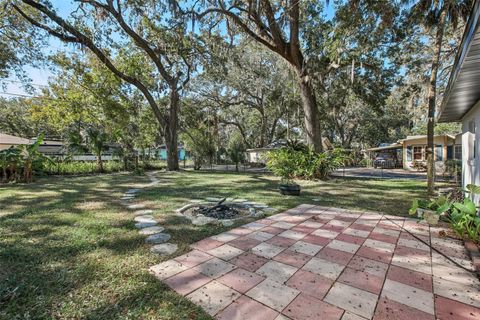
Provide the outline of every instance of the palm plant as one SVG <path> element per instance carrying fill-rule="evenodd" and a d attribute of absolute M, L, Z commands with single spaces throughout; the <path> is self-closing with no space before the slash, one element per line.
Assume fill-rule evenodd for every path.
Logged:
<path fill-rule="evenodd" d="M 91 126 L 86 129 L 87 139 L 87 145 L 90 150 L 96 157 L 97 168 L 99 172 L 104 172 L 103 162 L 102 157 L 103 152 L 107 149 L 107 142 L 108 136 L 106 132 L 100 128 Z"/>
<path fill-rule="evenodd" d="M 6 182 L 10 179 L 11 180 L 17 180 L 19 174 L 17 168 L 21 166 L 22 156 L 20 150 L 11 146 L 9 149 L 4 150 L 0 151 L 0 166 L 2 169 L 2 182 Z"/>
<path fill-rule="evenodd" d="M 427 172 L 428 190 L 429 194 L 433 194 L 434 188 L 434 157 L 433 153 L 434 147 L 434 125 L 436 98 L 437 77 L 440 64 L 440 58 L 444 35 L 447 26 L 451 24 L 453 28 L 456 28 L 460 20 L 466 20 L 473 5 L 473 0 L 419 0 L 411 7 L 410 16 L 413 22 L 418 22 L 424 26 L 427 30 L 435 29 L 435 33 L 432 35 L 433 39 L 433 54 L 431 60 L 430 75 L 428 87 L 428 112 L 427 135 Z M 412 0 L 404 0 L 405 3 L 410 4 Z"/>
<path fill-rule="evenodd" d="M 35 164 L 43 161 L 45 158 L 41 152 L 40 154 L 39 148 L 42 143 L 44 138 L 42 133 L 36 140 L 33 144 L 19 146 L 20 153 L 23 159 L 22 163 L 23 165 L 23 181 L 28 183 L 33 181 L 33 169 Z"/>

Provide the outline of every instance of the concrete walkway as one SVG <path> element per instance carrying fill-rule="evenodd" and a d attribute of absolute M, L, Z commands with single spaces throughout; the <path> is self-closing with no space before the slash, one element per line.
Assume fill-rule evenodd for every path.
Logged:
<path fill-rule="evenodd" d="M 362 213 L 333 208 L 328 208 L 309 205 L 302 205 L 294 209 L 243 226 L 198 242 L 192 245 L 193 250 L 186 254 L 152 267 L 151 271 L 174 290 L 202 307 L 215 318 L 232 320 L 329 319 L 406 319 L 410 320 L 435 319 L 449 320 L 480 319 L 480 284 L 476 275 L 467 269 L 472 269 L 471 263 L 461 242 L 439 237 L 439 230 L 419 224 L 414 220 L 374 213 Z M 415 235 L 466 268 L 461 268 L 417 239 Z"/>

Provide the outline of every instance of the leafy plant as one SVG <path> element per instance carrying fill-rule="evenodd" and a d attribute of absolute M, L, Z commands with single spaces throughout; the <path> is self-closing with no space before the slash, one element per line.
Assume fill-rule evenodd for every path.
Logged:
<path fill-rule="evenodd" d="M 321 153 L 317 153 L 312 149 L 307 147 L 303 148 L 296 145 L 291 147 L 287 147 L 272 151 L 267 154 L 267 166 L 275 175 L 280 176 L 285 184 L 291 184 L 293 179 L 297 178 L 306 179 L 325 179 L 334 171 L 343 165 L 348 158 L 342 149 L 329 150 Z"/>
<path fill-rule="evenodd" d="M 433 199 L 428 200 L 420 199 L 414 199 L 411 207 L 409 210 L 409 215 L 415 215 L 418 209 L 423 209 L 433 211 L 438 215 L 443 214 L 451 210 L 453 203 L 449 200 L 449 196 L 443 196 L 443 195 Z"/>
<path fill-rule="evenodd" d="M 449 217 L 450 222 L 454 231 L 462 238 L 466 236 L 475 242 L 479 243 L 480 231 L 480 218 L 477 214 L 477 208 L 472 200 L 467 198 L 461 203 L 454 203 L 453 207 L 454 207 Z"/>

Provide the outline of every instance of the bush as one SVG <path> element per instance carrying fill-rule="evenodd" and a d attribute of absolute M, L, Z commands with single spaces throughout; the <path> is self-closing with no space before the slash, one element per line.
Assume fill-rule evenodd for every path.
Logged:
<path fill-rule="evenodd" d="M 343 165 L 347 159 L 344 150 L 340 149 L 329 150 L 322 153 L 316 153 L 310 148 L 301 148 L 297 146 L 294 148 L 289 146 L 267 153 L 267 167 L 276 175 L 282 178 L 283 183 L 291 183 L 293 179 L 297 178 L 304 179 L 325 179 L 334 171 Z"/>

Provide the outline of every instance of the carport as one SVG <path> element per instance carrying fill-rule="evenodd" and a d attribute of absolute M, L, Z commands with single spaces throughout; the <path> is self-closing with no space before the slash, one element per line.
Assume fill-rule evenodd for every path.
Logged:
<path fill-rule="evenodd" d="M 380 154 L 387 154 L 392 156 L 396 160 L 392 163 L 388 161 L 383 164 L 383 167 L 394 168 L 403 168 L 403 144 L 399 143 L 394 143 L 389 145 L 372 148 L 366 149 L 364 151 L 366 158 L 368 162 L 367 166 L 369 167 L 373 166 L 373 162 L 375 158 Z"/>

